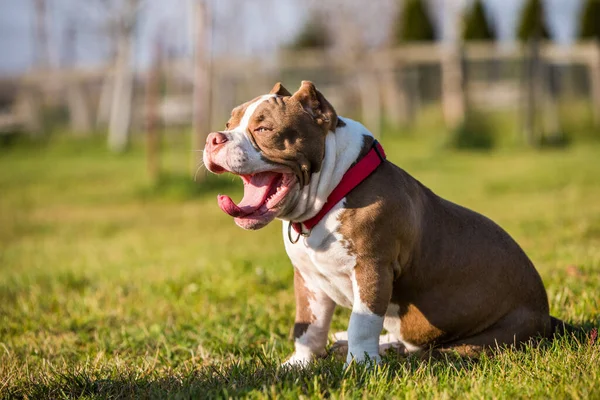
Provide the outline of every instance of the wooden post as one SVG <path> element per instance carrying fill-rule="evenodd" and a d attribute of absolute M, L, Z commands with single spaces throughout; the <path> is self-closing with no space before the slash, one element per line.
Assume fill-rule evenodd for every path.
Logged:
<path fill-rule="evenodd" d="M 588 65 L 590 76 L 591 90 L 591 94 L 594 122 L 595 126 L 600 126 L 600 39 L 595 39 L 595 46 L 592 46 L 593 51 L 591 51 L 591 59 Z"/>
<path fill-rule="evenodd" d="M 211 63 L 210 50 L 208 47 L 211 33 L 212 25 L 207 4 L 198 0 L 194 2 L 195 23 L 194 36 L 195 45 L 194 48 L 194 60 L 193 64 L 194 72 L 193 106 L 192 156 L 190 169 L 191 175 L 196 177 L 197 180 L 203 180 L 206 174 L 196 174 L 202 159 L 202 154 L 199 150 L 203 149 L 210 127 L 210 119 L 211 111 L 210 107 L 211 91 L 210 75 Z"/>
<path fill-rule="evenodd" d="M 152 65 L 148 73 L 146 82 L 145 99 L 146 138 L 146 150 L 147 170 L 151 183 L 156 184 L 160 178 L 160 145 L 159 122 L 160 122 L 159 111 L 161 72 L 163 54 L 162 49 L 162 45 L 158 36 L 156 37 Z"/>
<path fill-rule="evenodd" d="M 540 43 L 538 37 L 532 37 L 528 43 L 528 55 L 526 52 L 526 71 L 525 75 L 526 91 L 525 104 L 523 108 L 524 112 L 524 117 L 523 134 L 525 143 L 530 146 L 536 146 L 539 134 L 536 120 L 537 114 L 538 80 L 538 76 L 540 60 Z"/>
<path fill-rule="evenodd" d="M 44 135 L 44 124 L 41 116 L 42 112 L 41 96 L 40 89 L 32 85 L 26 84 L 21 87 L 17 97 L 16 111 L 20 119 L 24 121 L 24 125 L 29 134 L 33 137 L 39 137 Z"/>
<path fill-rule="evenodd" d="M 404 84 L 404 79 L 402 79 L 399 85 L 396 78 L 397 74 L 403 77 L 403 71 L 401 62 L 394 63 L 390 56 L 385 54 L 385 61 L 379 76 L 380 90 L 382 94 L 383 105 L 385 110 L 385 115 L 386 123 L 391 123 L 395 129 L 406 124 L 408 117 Z"/>
<path fill-rule="evenodd" d="M 543 78 L 539 82 L 539 88 L 540 94 L 543 100 L 543 106 L 544 128 L 543 133 L 548 142 L 560 142 L 564 137 L 561 127 L 559 116 L 559 110 L 556 98 L 549 83 L 552 81 L 552 73 L 550 65 L 540 66 L 540 71 Z"/>
<path fill-rule="evenodd" d="M 92 130 L 92 117 L 89 102 L 85 92 L 85 83 L 77 81 L 76 77 L 69 82 L 67 82 L 67 100 L 69 112 L 70 124 L 70 128 L 75 134 L 82 135 L 89 134 Z"/>
<path fill-rule="evenodd" d="M 113 70 L 107 69 L 101 86 L 96 115 L 96 128 L 106 128 L 110 119 L 111 105 L 112 95 L 114 83 Z"/>
<path fill-rule="evenodd" d="M 373 75 L 373 71 L 361 68 L 357 72 L 357 80 L 359 88 L 362 115 L 365 124 L 377 139 L 381 136 L 381 106 L 379 86 L 376 79 Z"/>
<path fill-rule="evenodd" d="M 452 129 L 459 125 L 464 120 L 465 114 L 465 101 L 463 87 L 463 73 L 462 68 L 463 66 L 460 48 L 456 45 L 449 45 L 443 50 L 442 69 L 442 94 L 443 112 L 446 123 L 448 129 Z"/>

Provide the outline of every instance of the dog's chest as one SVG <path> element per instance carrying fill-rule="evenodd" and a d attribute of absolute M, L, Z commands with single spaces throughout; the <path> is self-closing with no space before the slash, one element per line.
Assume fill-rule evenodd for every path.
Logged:
<path fill-rule="evenodd" d="M 309 290 L 319 289 L 323 291 L 338 304 L 345 307 L 352 307 L 353 301 L 353 293 L 351 276 L 356 263 L 356 257 L 348 251 L 348 239 L 343 237 L 338 231 L 340 223 L 338 218 L 343 209 L 344 199 L 334 207 L 312 231 L 309 237 L 301 237 L 297 244 L 292 244 L 288 238 L 287 223 L 284 223 L 284 240 L 287 252 L 294 267 L 298 269 L 302 275 Z M 291 232 L 294 237 L 295 232 Z"/>

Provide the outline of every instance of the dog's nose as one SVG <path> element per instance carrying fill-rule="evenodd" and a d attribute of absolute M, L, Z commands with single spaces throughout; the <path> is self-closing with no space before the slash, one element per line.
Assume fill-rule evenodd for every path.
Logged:
<path fill-rule="evenodd" d="M 208 135 L 207 140 L 207 145 L 211 145 L 213 147 L 217 147 L 227 142 L 228 140 L 227 136 L 224 134 L 220 132 L 213 132 Z"/>

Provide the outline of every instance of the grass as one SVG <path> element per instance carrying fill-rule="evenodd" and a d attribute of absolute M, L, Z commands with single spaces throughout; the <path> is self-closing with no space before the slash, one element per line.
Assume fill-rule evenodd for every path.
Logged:
<path fill-rule="evenodd" d="M 0 150 L 0 398 L 202 398 L 209 397 L 458 398 L 600 398 L 600 345 L 589 338 L 566 337 L 521 351 L 507 351 L 478 361 L 456 360 L 387 359 L 386 364 L 373 370 L 355 366 L 344 372 L 341 363 L 328 358 L 303 371 L 282 370 L 278 366 L 293 350 L 289 336 L 294 314 L 291 267 L 283 249 L 279 222 L 257 232 L 243 232 L 215 205 L 218 190 L 240 197 L 240 183 L 229 176 L 211 180 L 204 186 L 195 185 L 184 175 L 191 155 L 183 138 L 168 142 L 163 161 L 165 176 L 156 188 L 145 177 L 143 152 L 137 147 L 125 156 L 108 155 L 103 142 L 97 139 L 75 141 L 57 138 L 45 146 L 17 146 Z M 548 290 L 552 314 L 589 330 L 600 325 L 600 143 L 576 144 L 566 149 L 540 151 L 501 149 L 486 154 L 445 151 L 430 138 L 387 136 L 382 141 L 390 158 L 442 196 L 490 216 L 515 237 L 536 264 Z M 337 310 L 333 324 L 334 330 L 345 330 L 349 311 Z"/>

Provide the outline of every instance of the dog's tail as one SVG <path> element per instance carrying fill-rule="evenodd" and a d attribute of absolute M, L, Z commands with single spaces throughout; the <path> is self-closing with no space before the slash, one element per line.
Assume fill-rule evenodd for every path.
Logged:
<path fill-rule="evenodd" d="M 550 316 L 551 322 L 551 336 L 553 337 L 569 335 L 574 335 L 578 336 L 585 332 L 584 330 L 569 324 L 557 318 Z"/>

